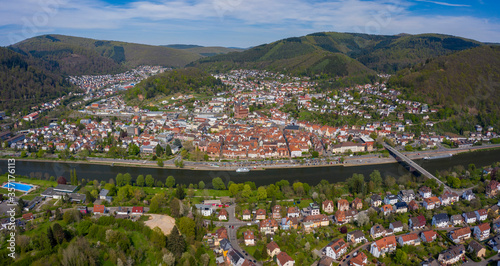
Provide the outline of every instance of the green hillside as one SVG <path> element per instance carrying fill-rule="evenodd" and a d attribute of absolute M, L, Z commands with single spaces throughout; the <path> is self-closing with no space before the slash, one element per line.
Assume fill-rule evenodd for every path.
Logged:
<path fill-rule="evenodd" d="M 198 46 L 200 47 L 195 47 L 187 48 L 184 50 L 189 51 L 198 54 L 204 57 L 211 56 L 213 56 L 221 54 L 226 54 L 232 52 L 239 52 L 244 50 L 242 49 L 219 47 L 214 46 L 212 47 L 204 47 Z"/>
<path fill-rule="evenodd" d="M 326 74 L 336 77 L 355 76 L 376 73 L 354 59 L 350 58 L 344 54 L 337 52 L 326 51 L 317 47 L 317 46 L 302 38 L 288 38 L 274 43 L 262 45 L 241 52 L 204 58 L 190 65 L 200 67 L 209 71 L 224 71 L 236 68 L 254 68 L 265 69 L 278 72 L 286 72 L 298 75 L 307 75 Z"/>
<path fill-rule="evenodd" d="M 51 66 L 35 58 L 31 58 L 14 52 L 6 48 L 0 47 L 0 110 L 15 111 L 23 111 L 27 112 L 29 107 L 61 96 L 76 88 L 61 76 L 49 70 Z"/>
<path fill-rule="evenodd" d="M 194 93 L 207 92 L 218 86 L 223 85 L 221 81 L 206 73 L 196 68 L 186 68 L 182 69 L 169 71 L 150 77 L 140 82 L 132 89 L 128 90 L 126 96 L 127 100 L 145 99 L 149 99 L 161 94 L 167 95 L 178 92 L 189 93 Z"/>
<path fill-rule="evenodd" d="M 237 52 L 242 51 L 245 49 L 231 48 L 216 46 L 206 46 L 208 47 L 198 45 L 176 44 L 171 44 L 169 45 L 162 45 L 162 46 L 176 49 L 180 49 L 192 52 L 204 57 L 217 55 L 221 54 L 225 54 L 231 52 Z"/>
<path fill-rule="evenodd" d="M 356 60 L 348 60 L 344 58 L 340 61 L 346 61 L 346 69 L 358 69 L 352 73 L 348 71 L 348 75 L 372 72 L 366 69 L 368 68 L 380 72 L 393 73 L 408 66 L 423 62 L 428 58 L 483 45 L 475 41 L 453 36 L 433 34 L 387 36 L 350 33 L 320 32 L 301 37 L 294 37 L 251 48 L 240 53 L 232 53 L 204 58 L 190 65 L 198 66 L 208 70 L 225 70 L 236 67 L 259 68 L 305 74 L 312 73 L 340 74 L 347 71 L 332 71 L 320 68 L 322 65 L 331 67 L 331 64 L 324 63 L 326 58 L 331 56 L 340 58 L 339 53 Z M 359 67 L 358 62 L 362 63 L 366 68 Z"/>
<path fill-rule="evenodd" d="M 487 125 L 500 125 L 500 91 L 500 46 L 482 46 L 431 59 L 410 69 L 405 69 L 399 72 L 389 80 L 389 85 L 401 89 L 408 97 L 447 107 L 455 107 L 455 113 L 472 115 L 481 123 Z"/>
<path fill-rule="evenodd" d="M 84 38 L 60 35 L 44 35 L 25 40 L 9 47 L 15 51 L 51 62 L 60 72 L 69 75 L 96 74 L 107 74 L 120 72 L 141 65 L 159 65 L 171 67 L 182 67 L 191 62 L 200 58 L 199 54 L 188 51 L 164 47 L 113 41 L 106 41 Z"/>

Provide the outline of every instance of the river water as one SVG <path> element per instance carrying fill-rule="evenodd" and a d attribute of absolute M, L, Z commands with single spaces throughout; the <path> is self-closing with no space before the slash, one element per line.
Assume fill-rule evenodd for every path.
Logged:
<path fill-rule="evenodd" d="M 248 181 L 254 181 L 257 186 L 271 184 L 283 179 L 293 182 L 297 180 L 311 185 L 315 185 L 324 179 L 332 183 L 344 181 L 355 173 L 362 174 L 366 177 L 374 170 L 379 170 L 384 178 L 387 174 L 396 177 L 409 173 L 402 165 L 395 163 L 373 165 L 351 166 L 346 167 L 341 166 L 299 168 L 286 168 L 250 171 L 246 173 L 236 173 L 235 171 L 209 170 L 169 169 L 135 167 L 131 166 L 116 166 L 58 162 L 25 161 L 16 160 L 16 174 L 20 175 L 47 179 L 51 176 L 64 176 L 69 181 L 69 169 L 75 169 L 79 179 L 107 181 L 112 178 L 114 179 L 118 173 L 130 173 L 134 180 L 140 173 L 145 176 L 150 174 L 156 179 L 165 182 L 167 176 L 173 175 L 177 183 L 188 184 L 197 184 L 202 179 L 209 188 L 213 177 L 221 177 L 226 183 L 230 181 L 238 183 Z M 500 149 L 485 151 L 479 151 L 461 154 L 448 158 L 429 160 L 416 160 L 417 163 L 433 174 L 438 170 L 446 170 L 456 165 L 466 165 L 473 163 L 478 167 L 489 165 L 500 160 Z M 7 160 L 0 160 L 0 173 L 5 173 L 7 169 Z"/>

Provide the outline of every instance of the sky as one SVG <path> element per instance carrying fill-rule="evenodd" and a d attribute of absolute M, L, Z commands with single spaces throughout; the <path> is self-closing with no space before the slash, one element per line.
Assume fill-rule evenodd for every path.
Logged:
<path fill-rule="evenodd" d="M 439 33 L 459 36 L 485 42 L 500 42 L 500 1 L 494 0 L 312 0 L 136 0 L 0 0 L 0 46 L 7 46 L 31 37 L 46 34 L 60 34 L 106 40 L 113 40 L 155 45 L 174 44 L 194 44 L 206 46 L 218 46 L 246 48 L 294 36 L 301 36 L 316 32 L 329 31 L 392 35 L 402 33 L 416 34 L 423 33 Z"/>

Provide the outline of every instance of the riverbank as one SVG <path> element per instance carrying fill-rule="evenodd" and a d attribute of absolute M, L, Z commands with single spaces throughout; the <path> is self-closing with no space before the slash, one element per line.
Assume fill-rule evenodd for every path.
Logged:
<path fill-rule="evenodd" d="M 94 159 L 88 156 L 87 160 L 56 160 L 44 159 L 22 158 L 14 158 L 20 161 L 45 162 L 55 162 L 75 164 L 103 165 L 110 166 L 120 166 L 144 168 L 179 170 L 219 171 L 233 172 L 240 167 L 246 167 L 253 171 L 263 171 L 267 169 L 300 168 L 332 167 L 339 166 L 349 167 L 356 166 L 364 166 L 397 163 L 397 162 L 392 156 L 388 157 L 377 156 L 373 154 L 359 156 L 344 157 L 344 163 L 313 164 L 309 163 L 299 164 L 285 164 L 263 165 L 253 166 L 243 165 L 225 166 L 215 167 L 195 162 L 185 161 L 185 168 L 179 168 L 172 164 L 166 163 L 163 167 L 159 167 L 156 161 L 149 161 L 145 160 L 142 164 L 136 161 L 131 161 L 116 159 L 105 158 L 104 160 L 113 160 L 111 161 L 102 161 L 102 159 Z M 450 149 L 419 151 L 403 153 L 412 160 L 417 160 L 435 156 L 450 154 L 455 155 L 480 151 L 496 150 L 500 148 L 500 144 L 495 145 L 479 146 L 474 147 Z M 0 158 L 0 160 L 7 160 L 7 158 Z"/>

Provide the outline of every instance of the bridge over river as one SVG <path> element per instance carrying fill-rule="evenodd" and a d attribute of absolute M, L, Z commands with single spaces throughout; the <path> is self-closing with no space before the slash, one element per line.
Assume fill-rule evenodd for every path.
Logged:
<path fill-rule="evenodd" d="M 383 143 L 383 146 L 388 150 L 391 155 L 395 157 L 397 161 L 401 163 L 402 162 L 406 164 L 409 168 L 410 173 L 411 172 L 415 171 L 429 178 L 435 179 L 438 183 L 438 184 L 443 185 L 444 189 L 450 191 L 450 192 L 454 192 L 460 195 L 465 191 L 470 189 L 472 188 L 460 189 L 454 189 L 450 187 L 435 176 L 403 154 L 397 150 L 386 143 Z"/>

